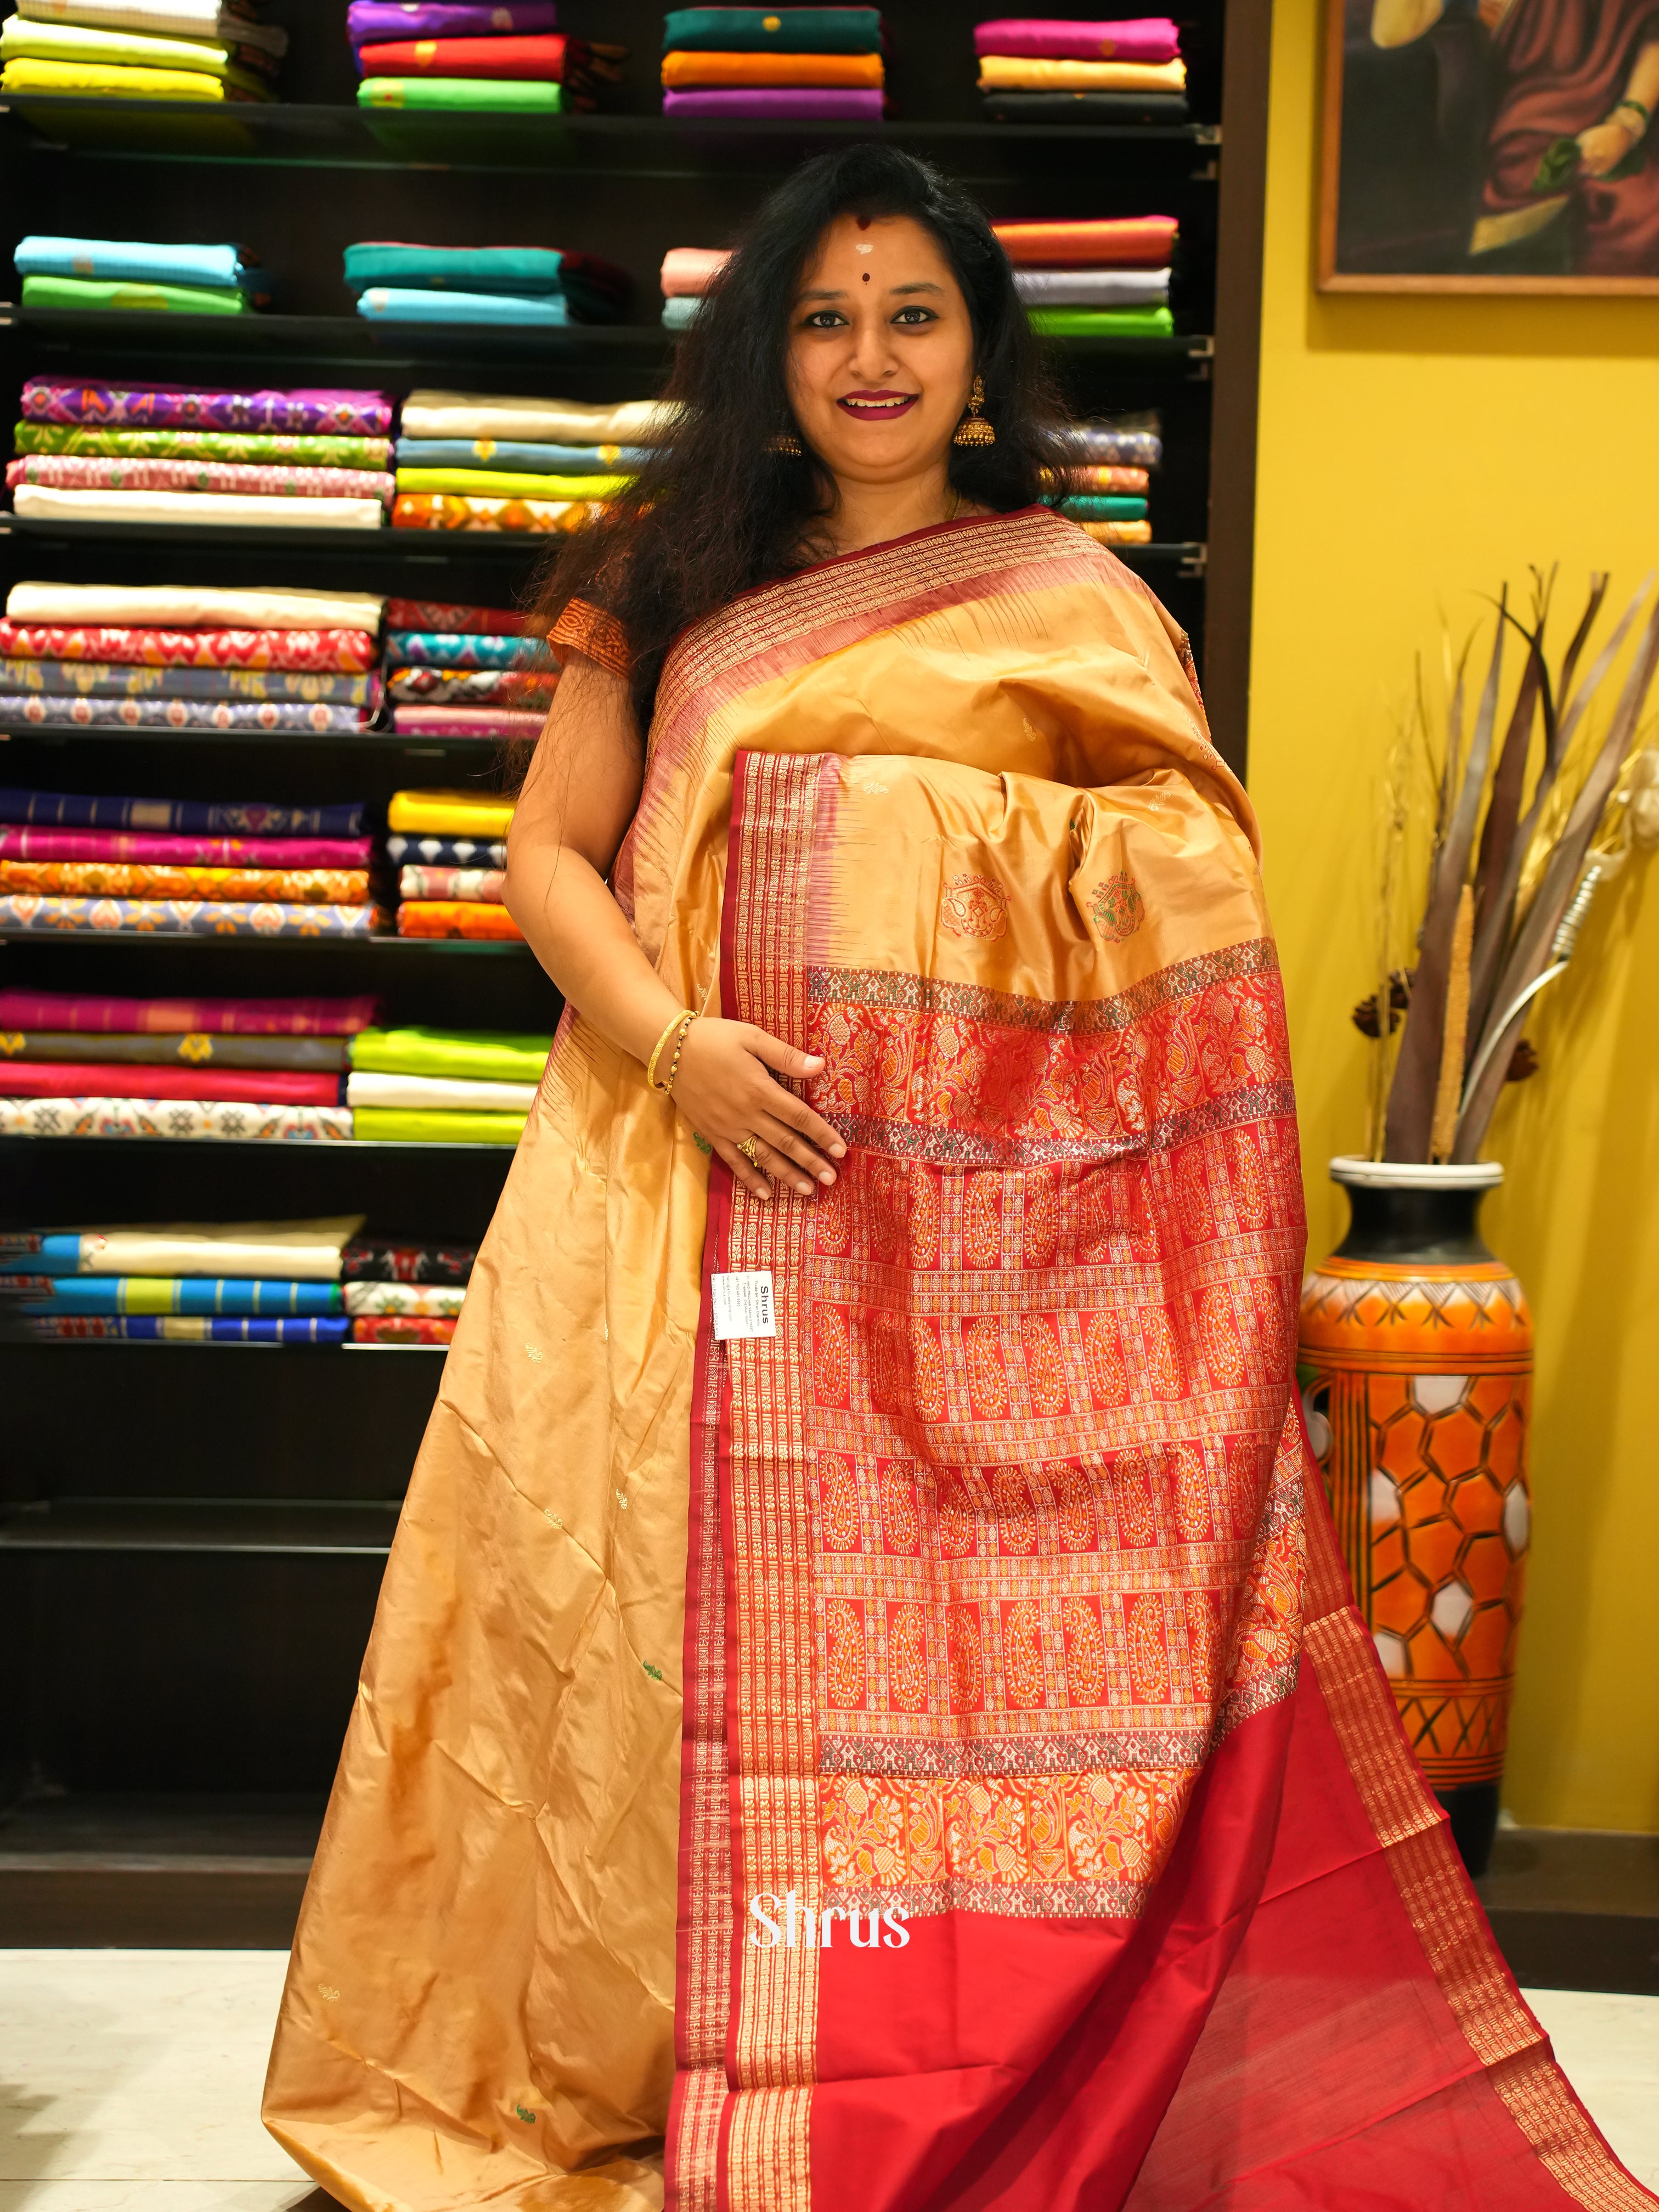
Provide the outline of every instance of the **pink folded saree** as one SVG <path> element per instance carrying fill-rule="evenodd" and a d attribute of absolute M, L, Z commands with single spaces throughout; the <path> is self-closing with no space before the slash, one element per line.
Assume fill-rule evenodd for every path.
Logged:
<path fill-rule="evenodd" d="M 884 112 L 884 94 L 878 89 L 756 88 L 713 88 L 665 92 L 663 113 L 689 119 L 776 121 L 878 121 Z"/>
<path fill-rule="evenodd" d="M 978 24 L 975 31 L 975 51 L 979 55 L 1017 56 L 1024 58 L 1161 63 L 1175 58 L 1180 52 L 1178 26 L 1168 17 L 1093 21 L 1049 19 L 999 19 Z"/>

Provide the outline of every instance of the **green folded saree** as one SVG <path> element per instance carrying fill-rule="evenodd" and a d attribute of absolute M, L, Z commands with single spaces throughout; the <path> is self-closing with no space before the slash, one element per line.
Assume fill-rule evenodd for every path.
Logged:
<path fill-rule="evenodd" d="M 412 1026 L 389 1030 L 369 1028 L 352 1037 L 348 1052 L 353 1070 L 430 1077 L 538 1082 L 553 1040 L 548 1036 L 470 1030 L 450 1030 L 425 1026 Z M 412 1112 L 432 1109 L 376 1109 L 362 1110 Z"/>
<path fill-rule="evenodd" d="M 25 307 L 65 310 L 157 310 L 178 313 L 234 315 L 252 312 L 242 293 L 216 289 L 129 281 L 87 279 L 32 274 L 23 279 L 21 299 Z"/>
<path fill-rule="evenodd" d="M 523 1112 L 495 1109 L 360 1108 L 353 1109 L 353 1133 L 359 1141 L 515 1145 L 521 1136 L 528 1115 Z"/>
<path fill-rule="evenodd" d="M 14 427 L 14 451 L 19 454 L 73 454 L 129 459 L 167 459 L 386 469 L 392 456 L 392 440 L 356 436 L 184 429 L 137 430 L 20 421 Z"/>
<path fill-rule="evenodd" d="M 560 84 L 540 80 L 507 80 L 374 76 L 363 78 L 357 87 L 357 104 L 372 108 L 487 112 L 513 112 L 557 114 L 562 112 L 562 88 Z"/>
<path fill-rule="evenodd" d="M 0 26 L 0 63 L 21 58 L 72 65 L 119 65 L 198 73 L 234 83 L 262 97 L 270 96 L 269 80 L 238 64 L 234 46 L 225 41 L 151 35 L 74 24 L 32 21 L 14 14 Z"/>
<path fill-rule="evenodd" d="M 463 469 L 402 467 L 396 471 L 398 492 L 453 494 L 553 501 L 604 500 L 615 497 L 627 489 L 632 478 L 617 475 L 571 476 Z"/>
<path fill-rule="evenodd" d="M 1033 307 L 1029 312 L 1030 326 L 1037 335 L 1051 337 L 1116 336 L 1121 337 L 1166 337 L 1174 335 L 1173 318 L 1168 307 L 1095 308 L 1080 307 Z"/>

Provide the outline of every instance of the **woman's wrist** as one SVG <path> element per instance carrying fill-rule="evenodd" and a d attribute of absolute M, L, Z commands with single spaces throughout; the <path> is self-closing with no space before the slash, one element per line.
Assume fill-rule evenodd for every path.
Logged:
<path fill-rule="evenodd" d="M 1616 104 L 1608 118 L 1609 122 L 1615 123 L 1638 139 L 1644 134 L 1651 119 L 1651 110 L 1640 100 L 1628 96 Z"/>

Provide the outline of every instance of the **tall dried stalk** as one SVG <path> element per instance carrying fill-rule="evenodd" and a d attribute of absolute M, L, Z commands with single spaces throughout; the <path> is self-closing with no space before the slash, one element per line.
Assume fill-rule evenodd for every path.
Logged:
<path fill-rule="evenodd" d="M 1391 1004 L 1401 937 L 1400 920 L 1407 860 L 1407 840 L 1413 813 L 1414 784 L 1419 734 L 1427 748 L 1427 720 L 1422 696 L 1420 661 L 1418 691 L 1411 711 L 1396 720 L 1381 783 L 1378 827 L 1378 880 L 1375 954 L 1378 1042 L 1368 1067 L 1367 1154 L 1373 1158 L 1383 1158 L 1384 1127 L 1389 1084 L 1395 1060 Z"/>
<path fill-rule="evenodd" d="M 1659 816 L 1644 795 L 1659 788 L 1659 769 L 1632 773 L 1644 705 L 1659 669 L 1659 601 L 1637 628 L 1655 580 L 1648 576 L 1583 677 L 1577 670 L 1606 599 L 1607 576 L 1592 575 L 1586 605 L 1553 678 L 1544 644 L 1554 579 L 1534 573 L 1531 624 L 1522 623 L 1500 595 L 1492 650 L 1466 756 L 1462 745 L 1464 651 L 1453 682 L 1449 647 L 1444 763 L 1435 770 L 1419 674 L 1419 710 L 1436 788 L 1434 845 L 1406 1021 L 1391 1078 L 1388 1071 L 1389 969 L 1384 951 L 1377 1001 L 1380 1042 L 1369 1107 L 1373 1156 L 1402 1161 L 1476 1158 L 1533 1000 L 1565 963 L 1596 886 L 1622 865 L 1633 814 L 1610 842 L 1606 820 L 1626 799 Z M 1384 849 L 1379 910 L 1380 943 L 1392 947 L 1408 823 L 1401 817 L 1407 785 L 1397 731 L 1383 783 Z M 1633 632 L 1635 643 L 1617 707 L 1599 743 L 1575 745 L 1599 690 Z M 1512 627 L 1525 642 L 1525 662 L 1500 744 L 1496 743 L 1504 638 Z"/>

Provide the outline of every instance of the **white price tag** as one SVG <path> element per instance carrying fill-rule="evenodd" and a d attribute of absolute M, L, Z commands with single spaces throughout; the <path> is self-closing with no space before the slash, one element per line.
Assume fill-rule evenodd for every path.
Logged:
<path fill-rule="evenodd" d="M 710 1277 L 714 1330 L 716 1340 L 774 1338 L 777 1335 L 770 1269 L 750 1271 L 714 1274 Z"/>

